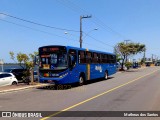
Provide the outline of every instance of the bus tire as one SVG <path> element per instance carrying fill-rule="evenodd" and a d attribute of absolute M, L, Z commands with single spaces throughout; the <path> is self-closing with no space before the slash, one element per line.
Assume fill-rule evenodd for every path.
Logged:
<path fill-rule="evenodd" d="M 85 85 L 84 84 L 85 80 L 83 76 L 81 75 L 79 78 L 79 86 Z"/>
<path fill-rule="evenodd" d="M 105 71 L 104 79 L 107 80 L 108 78 L 108 71 Z"/>

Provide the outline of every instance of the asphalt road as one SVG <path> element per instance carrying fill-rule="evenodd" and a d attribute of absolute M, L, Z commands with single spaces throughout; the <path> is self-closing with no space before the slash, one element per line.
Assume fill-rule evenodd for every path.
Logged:
<path fill-rule="evenodd" d="M 53 116 L 63 114 L 62 112 L 57 113 L 51 112 L 54 111 L 112 111 L 160 111 L 160 67 L 147 67 L 149 68 L 130 70 L 132 71 L 122 73 L 118 73 L 112 76 L 107 80 L 98 80 L 93 82 L 89 82 L 89 84 L 79 87 L 73 87 L 71 89 L 64 89 L 69 88 L 72 86 L 59 86 L 59 89 L 63 89 L 65 90 L 61 90 L 47 89 L 46 88 L 40 89 L 31 89 L 4 94 L 0 94 L 0 111 L 52 111 L 48 113 L 50 116 L 43 119 L 43 120 L 48 119 L 56 119 L 60 120 L 62 119 L 69 120 L 71 119 L 76 120 L 95 119 L 93 120 L 109 119 L 116 120 L 114 119 L 131 120 L 147 120 L 160 120 L 160 113 L 158 117 L 94 117 L 95 112 L 91 113 L 93 117 L 52 117 Z"/>

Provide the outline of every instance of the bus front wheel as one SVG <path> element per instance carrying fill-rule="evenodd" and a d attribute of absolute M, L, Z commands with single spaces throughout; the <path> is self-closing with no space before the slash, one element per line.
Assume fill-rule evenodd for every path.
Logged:
<path fill-rule="evenodd" d="M 108 78 L 108 73 L 109 72 L 105 71 L 104 79 L 107 80 Z"/>
<path fill-rule="evenodd" d="M 79 86 L 82 86 L 84 83 L 84 78 L 85 77 L 81 76 L 79 78 Z"/>

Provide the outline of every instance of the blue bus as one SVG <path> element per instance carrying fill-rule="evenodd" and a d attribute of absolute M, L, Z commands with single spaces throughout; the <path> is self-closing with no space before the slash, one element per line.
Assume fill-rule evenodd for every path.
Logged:
<path fill-rule="evenodd" d="M 107 79 L 108 77 L 109 76 L 115 73 L 116 73 L 116 55 L 111 53 L 106 52 L 102 52 L 94 50 L 91 50 L 80 48 L 68 46 L 51 45 L 49 46 L 44 46 L 39 48 L 39 82 L 41 83 L 45 83 L 56 84 L 54 85 L 60 84 L 62 85 L 67 84 L 78 83 L 79 85 L 83 85 L 86 81 L 94 79 L 101 78 Z"/>

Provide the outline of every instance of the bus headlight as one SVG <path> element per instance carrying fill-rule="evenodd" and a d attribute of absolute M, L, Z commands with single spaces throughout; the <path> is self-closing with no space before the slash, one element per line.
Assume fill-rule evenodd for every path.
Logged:
<path fill-rule="evenodd" d="M 66 76 L 67 75 L 69 74 L 67 73 L 65 73 L 61 75 L 60 74 L 59 78 L 62 78 Z"/>

